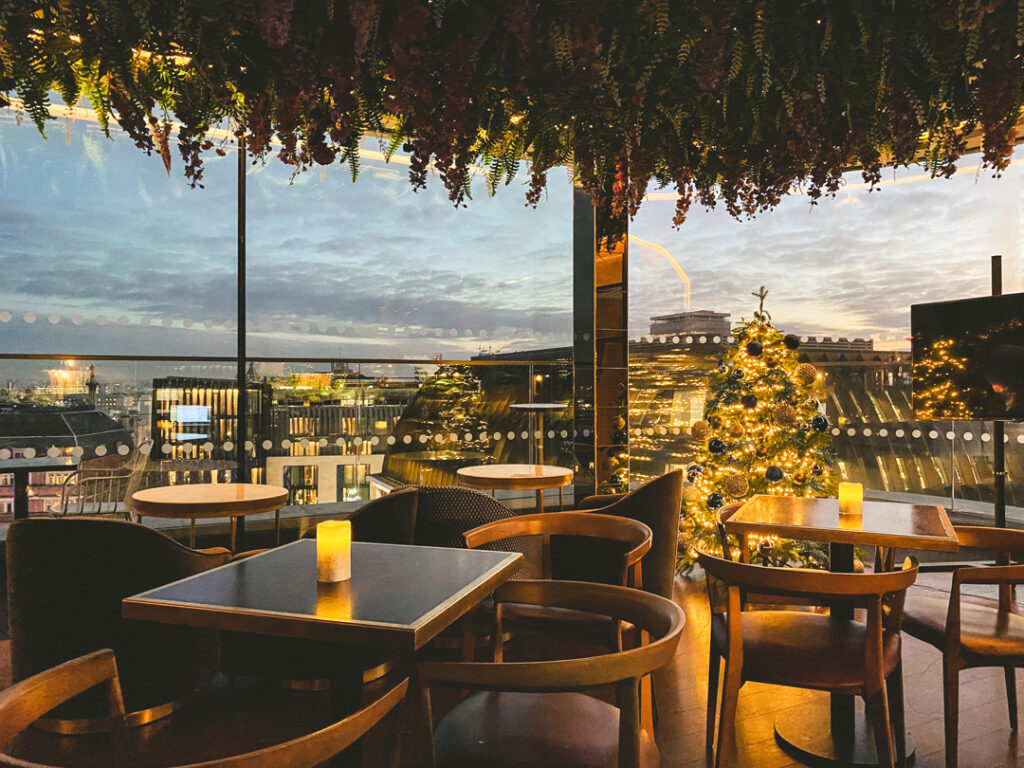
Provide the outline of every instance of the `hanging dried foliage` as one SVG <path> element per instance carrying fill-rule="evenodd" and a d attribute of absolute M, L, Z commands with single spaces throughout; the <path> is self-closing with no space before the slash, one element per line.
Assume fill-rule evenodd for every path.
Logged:
<path fill-rule="evenodd" d="M 491 191 L 513 179 L 524 156 L 531 172 L 526 201 L 537 202 L 551 168 L 571 163 L 582 186 L 623 215 L 637 212 L 651 178 L 680 192 L 674 220 L 681 224 L 693 202 L 710 207 L 721 201 L 737 218 L 770 209 L 797 186 L 813 200 L 840 187 L 842 171 L 859 166 L 867 182 L 878 182 L 882 166 L 922 161 L 937 175 L 950 175 L 972 132 L 981 132 L 984 164 L 998 172 L 1009 163 L 1023 91 L 1024 3 L 980 0 L 458 0 L 5 0 L 0 5 L 0 95 L 0 106 L 13 97 L 44 131 L 51 89 L 69 103 L 86 96 L 104 127 L 113 119 L 145 150 L 170 162 L 166 119 L 178 119 L 177 147 L 190 181 L 200 183 L 210 127 L 228 118 L 245 131 L 256 159 L 272 153 L 297 169 L 341 160 L 357 172 L 361 138 L 382 133 L 390 153 L 401 147 L 411 153 L 410 181 L 420 188 L 433 164 L 456 205 L 466 200 L 471 166 L 484 165 Z"/>

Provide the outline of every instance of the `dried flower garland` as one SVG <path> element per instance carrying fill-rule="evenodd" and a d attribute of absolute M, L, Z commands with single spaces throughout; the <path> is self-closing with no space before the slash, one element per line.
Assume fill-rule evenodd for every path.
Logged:
<path fill-rule="evenodd" d="M 171 164 L 169 120 L 178 120 L 177 147 L 190 182 L 200 184 L 210 127 L 228 118 L 247 133 L 253 157 L 276 156 L 297 168 L 347 161 L 356 174 L 362 137 L 385 134 L 390 154 L 401 147 L 411 153 L 410 181 L 421 188 L 433 164 L 456 205 L 468 197 L 471 166 L 486 166 L 490 190 L 513 179 L 524 156 L 531 171 L 526 201 L 537 202 L 551 168 L 571 163 L 582 186 L 618 215 L 636 213 L 651 179 L 678 189 L 677 225 L 694 202 L 710 207 L 721 201 L 738 218 L 769 209 L 797 186 L 814 199 L 838 189 L 844 169 L 860 167 L 867 182 L 878 182 L 882 166 L 922 161 L 937 175 L 950 175 L 971 131 L 981 132 L 984 164 L 998 172 L 1010 162 L 1024 90 L 1024 3 L 989 0 L 545 0 L 5 0 L 0 6 L 0 107 L 15 97 L 43 131 L 51 88 L 70 103 L 85 95 L 103 125 L 117 121 L 139 147 Z"/>

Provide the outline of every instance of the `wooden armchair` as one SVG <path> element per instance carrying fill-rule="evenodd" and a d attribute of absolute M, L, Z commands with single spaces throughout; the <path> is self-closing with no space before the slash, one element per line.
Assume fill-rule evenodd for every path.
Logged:
<path fill-rule="evenodd" d="M 108 757 L 110 765 L 117 766 L 130 766 L 129 739 L 124 723 L 125 709 L 113 650 L 103 649 L 65 663 L 36 675 L 0 692 L 0 751 L 5 751 L 16 737 L 49 711 L 76 696 L 99 686 L 104 686 L 109 705 L 110 719 L 121 724 L 115 731 L 115 745 Z M 323 729 L 287 742 L 244 754 L 192 764 L 180 768 L 314 768 L 353 744 L 375 725 L 404 698 L 408 684 L 407 678 L 369 705 L 350 716 Z M 14 764 L 27 768 L 56 768 L 52 766 L 18 760 Z"/>
<path fill-rule="evenodd" d="M 748 565 L 699 552 L 699 562 L 708 576 L 708 593 L 712 611 L 706 737 L 708 752 L 713 746 L 721 658 L 725 660 L 725 683 L 722 691 L 715 767 L 724 768 L 728 763 L 734 740 L 736 708 L 740 686 L 749 681 L 859 695 L 863 697 L 873 727 L 879 764 L 891 768 L 905 759 L 900 629 L 905 593 L 917 576 L 916 560 L 901 571 L 875 574 L 853 574 Z M 866 624 L 808 612 L 743 610 L 743 592 L 831 601 L 847 600 L 867 610 Z"/>
<path fill-rule="evenodd" d="M 1024 583 L 1024 565 L 1011 565 L 1011 558 L 1024 558 L 1024 531 L 985 527 L 959 526 L 954 528 L 962 547 L 987 550 L 995 554 L 996 567 L 960 567 L 952 573 L 950 592 L 917 586 L 908 592 L 904 613 L 903 631 L 941 650 L 943 655 L 945 730 L 945 758 L 947 768 L 956 768 L 958 761 L 959 672 L 970 667 L 1003 667 L 1011 730 L 1017 731 L 1018 719 L 1015 668 L 1024 665 L 1024 617 L 1011 598 L 1014 585 Z M 963 594 L 962 585 L 992 585 L 998 587 L 998 599 L 991 599 Z"/>
<path fill-rule="evenodd" d="M 554 581 L 509 581 L 495 592 L 497 629 L 494 636 L 499 638 L 504 607 L 512 603 L 583 611 L 632 624 L 637 630 L 637 644 L 629 650 L 582 658 L 501 663 L 501 642 L 493 642 L 494 662 L 426 662 L 418 664 L 416 676 L 420 699 L 422 753 L 428 756 L 430 768 L 500 768 L 504 766 L 541 765 L 551 768 L 564 765 L 630 768 L 656 764 L 657 752 L 652 733 L 642 723 L 639 681 L 672 661 L 686 617 L 674 602 L 645 592 L 616 586 Z M 430 693 L 435 685 L 476 691 L 451 709 L 433 730 Z M 618 708 L 588 696 L 581 691 L 614 684 Z"/>
<path fill-rule="evenodd" d="M 59 506 L 52 512 L 60 516 L 74 515 L 96 517 L 114 517 L 134 521 L 131 497 L 140 487 L 152 444 L 152 440 L 147 440 L 138 446 L 131 458 L 122 463 L 113 463 L 104 459 L 83 463 L 78 469 L 68 474 L 61 485 L 61 496 Z"/>

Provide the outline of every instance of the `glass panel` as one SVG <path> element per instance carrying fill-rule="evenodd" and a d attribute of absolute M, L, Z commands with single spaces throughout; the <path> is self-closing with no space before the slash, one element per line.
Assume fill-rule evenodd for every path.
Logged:
<path fill-rule="evenodd" d="M 812 207 L 799 193 L 784 200 L 777 210 L 751 221 L 736 222 L 723 211 L 693 211 L 679 230 L 669 228 L 672 194 L 654 191 L 630 229 L 635 239 L 630 252 L 631 332 L 631 468 L 634 482 L 691 463 L 696 447 L 688 428 L 702 416 L 709 378 L 721 357 L 729 325 L 753 314 L 758 301 L 749 294 L 763 284 L 769 291 L 765 306 L 777 327 L 803 338 L 799 353 L 822 373 L 825 386 L 822 401 L 838 456 L 836 478 L 864 483 L 867 497 L 938 503 L 992 517 L 992 428 L 988 423 L 915 421 L 911 410 L 910 305 L 989 294 L 990 253 L 1003 255 L 1004 293 L 1021 290 L 1020 245 L 1022 182 L 1019 160 L 998 180 L 977 172 L 976 158 L 967 158 L 953 180 L 930 179 L 918 169 L 899 170 L 872 194 L 853 172 L 835 199 L 825 199 Z M 1024 520 L 1020 426 L 1007 425 L 1008 516 Z"/>
<path fill-rule="evenodd" d="M 372 145 L 363 153 L 359 180 L 353 185 L 347 166 L 320 166 L 293 177 L 288 167 L 276 162 L 252 166 L 248 176 L 248 310 L 251 323 L 250 354 L 256 355 L 466 359 L 482 351 L 503 351 L 568 346 L 571 338 L 572 245 L 571 185 L 553 180 L 536 211 L 524 206 L 521 191 L 512 186 L 489 198 L 482 176 L 474 178 L 472 204 L 456 210 L 433 174 L 427 189 L 413 192 L 406 177 L 407 161 L 399 155 L 388 165 Z"/>
<path fill-rule="evenodd" d="M 115 126 L 110 127 L 113 140 L 106 138 L 87 108 L 57 109 L 62 116 L 48 126 L 49 140 L 42 140 L 33 124 L 9 109 L 0 110 L 0 213 L 0 331 L 5 352 L 65 354 L 170 354 L 203 355 L 234 354 L 236 154 L 211 155 L 204 170 L 205 189 L 190 189 L 178 166 L 168 175 L 158 156 L 147 157 Z M 7 365 L 5 376 L 17 380 L 31 368 Z M 80 380 L 53 379 L 51 387 L 81 386 Z"/>

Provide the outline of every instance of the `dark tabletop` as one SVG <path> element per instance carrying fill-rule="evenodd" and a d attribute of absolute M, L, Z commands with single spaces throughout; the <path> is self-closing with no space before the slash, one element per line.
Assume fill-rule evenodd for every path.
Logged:
<path fill-rule="evenodd" d="M 123 615 L 127 618 L 319 640 L 366 646 L 382 646 L 405 650 L 418 649 L 512 576 L 521 565 L 522 555 L 517 553 L 353 542 L 352 547 L 352 580 L 335 584 L 319 584 L 316 580 L 316 541 L 301 540 L 123 600 Z"/>

